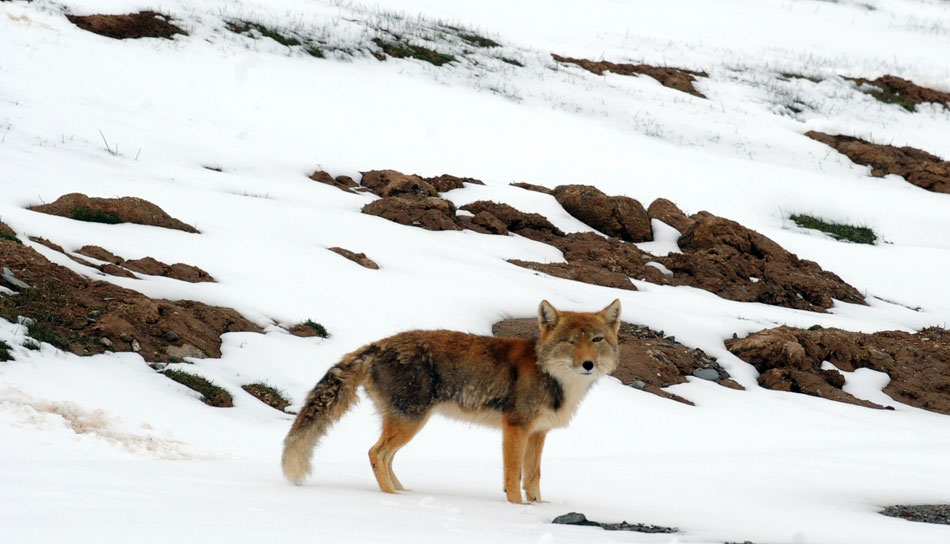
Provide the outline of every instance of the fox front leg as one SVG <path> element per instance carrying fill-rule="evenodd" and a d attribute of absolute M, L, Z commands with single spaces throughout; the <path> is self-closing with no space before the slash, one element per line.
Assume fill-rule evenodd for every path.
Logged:
<path fill-rule="evenodd" d="M 521 488 L 521 478 L 527 439 L 526 429 L 522 425 L 513 424 L 506 420 L 503 426 L 503 453 L 504 475 L 504 488 L 508 502 L 519 504 L 523 503 Z"/>

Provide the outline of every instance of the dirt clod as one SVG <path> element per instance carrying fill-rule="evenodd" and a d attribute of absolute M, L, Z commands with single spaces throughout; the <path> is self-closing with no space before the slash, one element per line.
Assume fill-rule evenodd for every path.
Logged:
<path fill-rule="evenodd" d="M 370 259 L 363 253 L 358 253 L 339 247 L 330 247 L 329 250 L 338 254 L 368 269 L 376 270 L 380 268 L 377 263 Z"/>
<path fill-rule="evenodd" d="M 707 98 L 703 94 L 696 90 L 693 84 L 697 77 L 708 77 L 708 73 L 677 68 L 652 66 L 645 64 L 619 64 L 607 61 L 594 61 L 583 59 L 565 57 L 555 54 L 551 55 L 556 62 L 574 64 L 598 75 L 602 75 L 607 71 L 622 75 L 646 75 L 660 82 L 663 86 L 681 91 L 700 98 Z"/>
<path fill-rule="evenodd" d="M 457 217 L 455 205 L 450 201 L 436 197 L 411 198 L 399 197 L 387 197 L 367 204 L 362 208 L 362 212 L 371 215 L 375 215 L 404 225 L 415 226 L 434 231 L 451 230 L 462 230 Z"/>
<path fill-rule="evenodd" d="M 882 144 L 876 144 L 854 137 L 842 135 L 834 135 L 810 130 L 804 134 L 835 149 L 848 157 L 855 163 L 871 167 L 871 175 L 877 177 L 893 174 L 903 177 L 907 181 L 924 189 L 941 193 L 950 193 L 950 162 L 919 149 L 907 146 L 901 147 Z"/>
<path fill-rule="evenodd" d="M 69 218 L 73 218 L 75 210 L 84 208 L 90 210 L 100 212 L 105 215 L 118 217 L 123 222 L 154 226 L 180 230 L 191 233 L 198 233 L 197 229 L 170 216 L 155 204 L 136 197 L 106 198 L 97 198 L 78 193 L 71 193 L 62 196 L 52 203 L 28 207 L 30 210 Z"/>
<path fill-rule="evenodd" d="M 933 326 L 914 334 L 898 331 L 887 331 L 870 334 L 846 331 L 834 328 L 807 330 L 784 326 L 757 332 L 744 338 L 726 340 L 726 346 L 731 352 L 752 365 L 760 372 L 759 384 L 765 387 L 778 390 L 797 392 L 864 406 L 883 407 L 855 397 L 841 390 L 845 380 L 836 370 L 821 370 L 822 362 L 827 361 L 842 371 L 851 372 L 860 368 L 867 368 L 887 374 L 891 379 L 883 391 L 895 400 L 915 407 L 950 415 L 950 332 Z"/>
<path fill-rule="evenodd" d="M 185 31 L 170 22 L 171 17 L 151 11 L 142 11 L 142 12 L 120 15 L 109 15 L 99 14 L 86 16 L 66 15 L 67 19 L 80 28 L 97 34 L 116 39 L 161 38 L 171 39 L 176 34 L 188 35 Z"/>
<path fill-rule="evenodd" d="M 554 188 L 553 194 L 557 200 L 568 213 L 589 226 L 605 234 L 630 242 L 644 242 L 653 240 L 650 219 L 644 207 L 635 199 L 624 196 L 608 196 L 595 187 L 586 185 L 564 185 Z"/>

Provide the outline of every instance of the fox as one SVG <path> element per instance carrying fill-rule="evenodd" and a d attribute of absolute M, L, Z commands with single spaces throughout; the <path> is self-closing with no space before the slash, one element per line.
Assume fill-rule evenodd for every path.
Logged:
<path fill-rule="evenodd" d="M 590 388 L 599 378 L 615 370 L 619 355 L 618 336 L 621 308 L 619 298 L 599 312 L 559 311 L 545 299 L 539 304 L 537 317 L 539 330 L 537 338 L 498 338 L 446 330 L 412 330 L 372 342 L 344 356 L 341 361 L 330 368 L 307 396 L 284 441 L 282 467 L 285 477 L 299 486 L 311 471 L 311 455 L 320 438 L 360 399 L 357 390 L 361 385 L 383 419 L 380 439 L 368 450 L 369 461 L 379 489 L 386 494 L 406 490 L 391 467 L 395 454 L 418 433 L 434 413 L 502 430 L 503 490 L 509 503 L 541 502 L 540 469 L 542 451 L 548 430 L 567 426 Z"/>

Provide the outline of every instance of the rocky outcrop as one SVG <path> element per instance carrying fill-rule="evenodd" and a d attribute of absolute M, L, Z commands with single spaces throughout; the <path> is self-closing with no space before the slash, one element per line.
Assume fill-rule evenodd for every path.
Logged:
<path fill-rule="evenodd" d="M 191 233 L 199 232 L 194 227 L 170 216 L 156 205 L 143 199 L 135 197 L 107 198 L 97 198 L 78 193 L 72 193 L 62 196 L 52 203 L 28 207 L 30 210 L 79 220 L 108 223 L 132 223 L 180 230 Z"/>
<path fill-rule="evenodd" d="M 605 61 L 593 61 L 586 59 L 573 58 L 552 54 L 552 58 L 557 62 L 573 64 L 598 75 L 608 71 L 620 75 L 646 75 L 656 80 L 666 87 L 681 91 L 700 98 L 707 98 L 696 89 L 693 84 L 697 77 L 708 77 L 708 73 L 677 68 L 652 66 L 645 64 L 621 64 Z"/>
<path fill-rule="evenodd" d="M 934 327 L 913 334 L 900 331 L 887 331 L 870 334 L 816 327 L 806 330 L 784 326 L 755 333 L 743 338 L 726 340 L 726 346 L 731 352 L 760 371 L 759 384 L 767 388 L 801 393 L 859 405 L 878 408 L 882 406 L 853 396 L 841 390 L 846 379 L 836 370 L 822 370 L 822 362 L 827 361 L 842 371 L 851 372 L 860 368 L 867 368 L 887 374 L 891 379 L 883 391 L 895 400 L 915 407 L 950 415 L 950 332 Z"/>
<path fill-rule="evenodd" d="M 532 239 L 542 241 L 548 240 L 554 237 L 561 237 L 565 234 L 543 216 L 539 214 L 522 212 L 509 205 L 490 201 L 477 201 L 464 205 L 460 208 L 473 214 L 471 220 L 472 226 L 466 226 L 475 230 L 483 229 L 487 233 L 504 235 L 513 232 Z"/>
<path fill-rule="evenodd" d="M 900 147 L 882 144 L 875 144 L 852 136 L 834 135 L 810 130 L 804 134 L 813 139 L 824 143 L 845 155 L 853 162 L 870 167 L 872 176 L 879 177 L 889 174 L 899 175 L 914 185 L 933 192 L 950 193 L 950 161 L 945 161 L 936 156 L 916 148 L 906 146 Z"/>

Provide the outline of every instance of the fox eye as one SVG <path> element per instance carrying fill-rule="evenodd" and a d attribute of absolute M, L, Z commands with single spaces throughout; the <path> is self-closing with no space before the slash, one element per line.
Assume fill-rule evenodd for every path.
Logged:
<path fill-rule="evenodd" d="M 603 340 L 603 338 L 602 336 L 599 336 L 592 338 L 591 342 L 599 342 Z"/>

